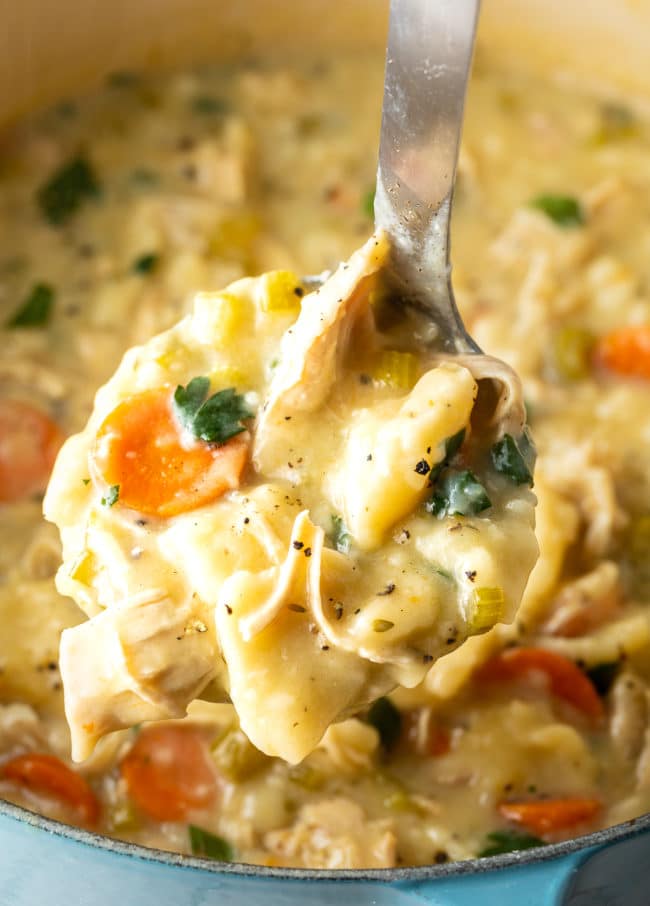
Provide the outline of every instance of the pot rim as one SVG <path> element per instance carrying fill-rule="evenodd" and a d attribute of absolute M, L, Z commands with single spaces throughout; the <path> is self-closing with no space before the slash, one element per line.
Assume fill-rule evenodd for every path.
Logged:
<path fill-rule="evenodd" d="M 650 813 L 607 828 L 561 842 L 500 855 L 424 866 L 378 869 L 313 869 L 270 867 L 235 862 L 229 863 L 146 847 L 142 845 L 116 839 L 45 817 L 33 811 L 0 799 L 0 818 L 10 818 L 61 838 L 65 838 L 112 854 L 183 869 L 194 869 L 251 878 L 275 878 L 300 881 L 308 880 L 410 882 L 472 874 L 482 874 L 522 865 L 537 864 L 564 857 L 581 850 L 609 845 L 650 831 Z"/>

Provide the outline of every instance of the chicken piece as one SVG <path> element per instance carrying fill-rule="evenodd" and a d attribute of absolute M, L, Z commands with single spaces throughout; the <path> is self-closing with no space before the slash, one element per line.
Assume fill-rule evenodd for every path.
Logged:
<path fill-rule="evenodd" d="M 638 758 L 644 745 L 648 724 L 648 703 L 645 683 L 631 671 L 626 670 L 619 675 L 613 685 L 609 695 L 610 714 L 609 721 L 609 732 L 615 749 L 624 762 L 633 763 Z"/>
<path fill-rule="evenodd" d="M 368 295 L 375 275 L 384 263 L 388 253 L 388 241 L 382 233 L 374 236 L 330 277 L 323 286 L 304 298 L 300 316 L 282 340 L 279 363 L 258 421 L 252 459 L 258 470 L 272 477 L 284 463 L 284 450 L 290 446 L 292 427 L 289 420 L 297 413 L 314 411 L 322 405 L 336 380 L 339 360 L 346 348 L 350 330 L 368 303 Z"/>
<path fill-rule="evenodd" d="M 65 689 L 65 709 L 72 736 L 72 758 L 77 761 L 87 758 L 100 738 L 109 732 L 142 722 L 185 716 L 187 706 L 217 674 L 219 666 L 214 628 L 208 619 L 197 615 L 196 607 L 180 606 L 161 591 L 151 590 L 62 633 L 60 651 L 60 667 Z"/>
<path fill-rule="evenodd" d="M 603 561 L 591 571 L 578 579 L 565 584 L 551 605 L 552 610 L 551 614 L 542 627 L 542 631 L 552 635 L 567 637 L 573 637 L 583 635 L 615 617 L 622 604 L 622 591 L 619 566 L 612 561 Z"/>
<path fill-rule="evenodd" d="M 366 773 L 372 769 L 379 746 L 380 739 L 378 731 L 371 725 L 355 718 L 351 718 L 329 727 L 322 740 L 320 746 L 326 753 L 329 760 L 339 772 L 349 776 Z"/>
<path fill-rule="evenodd" d="M 360 806 L 348 799 L 338 798 L 307 805 L 302 808 L 294 827 L 268 832 L 264 840 L 266 848 L 279 857 L 285 865 L 333 869 L 389 868 L 396 864 L 396 839 L 389 820 L 369 821 Z"/>
<path fill-rule="evenodd" d="M 577 506 L 585 524 L 583 545 L 586 553 L 593 558 L 601 557 L 610 549 L 616 534 L 625 524 L 625 516 L 617 501 L 613 478 L 610 471 L 598 461 L 598 457 L 592 443 L 572 444 L 567 438 L 562 438 L 546 452 L 539 464 L 539 470 L 554 489 Z"/>

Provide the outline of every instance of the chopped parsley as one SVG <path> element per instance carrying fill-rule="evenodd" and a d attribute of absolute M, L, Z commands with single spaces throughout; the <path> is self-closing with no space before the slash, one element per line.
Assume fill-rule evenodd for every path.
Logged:
<path fill-rule="evenodd" d="M 366 716 L 366 722 L 375 727 L 379 734 L 382 746 L 387 750 L 391 749 L 400 738 L 402 726 L 402 719 L 399 711 L 388 698 L 383 697 L 376 700 L 369 709 Z"/>
<path fill-rule="evenodd" d="M 485 489 L 471 470 L 458 471 L 448 470 L 441 477 L 438 483 L 434 494 L 425 505 L 428 512 L 442 518 L 448 515 L 461 515 L 466 516 L 478 514 L 492 505 Z"/>
<path fill-rule="evenodd" d="M 91 165 L 83 156 L 77 156 L 60 167 L 37 192 L 37 203 L 46 219 L 54 226 L 62 225 L 75 214 L 84 201 L 99 194 L 99 182 Z"/>
<path fill-rule="evenodd" d="M 51 316 L 55 293 L 51 286 L 44 283 L 36 283 L 22 305 L 8 321 L 6 326 L 10 328 L 23 327 L 41 327 L 47 324 Z"/>
<path fill-rule="evenodd" d="M 336 514 L 332 514 L 331 519 L 331 529 L 330 534 L 332 542 L 337 551 L 345 554 L 349 553 L 351 546 L 352 538 L 347 529 L 342 517 Z"/>
<path fill-rule="evenodd" d="M 370 219 L 374 219 L 375 188 L 373 188 L 365 193 L 362 198 L 361 205 L 363 214 Z"/>
<path fill-rule="evenodd" d="M 495 831 L 488 834 L 486 838 L 486 844 L 482 850 L 478 853 L 478 857 L 488 857 L 515 851 L 518 851 L 546 845 L 545 841 L 532 835 L 512 830 L 506 830 L 504 831 Z"/>
<path fill-rule="evenodd" d="M 198 439 L 209 443 L 222 444 L 246 429 L 241 420 L 250 418 L 254 415 L 242 395 L 233 388 L 224 389 L 208 397 L 210 382 L 208 377 L 201 376 L 191 380 L 186 387 L 178 386 L 174 394 L 173 403 L 175 413 L 182 426 Z"/>
<path fill-rule="evenodd" d="M 191 108 L 193 112 L 202 115 L 223 115 L 229 112 L 229 106 L 228 102 L 220 98 L 208 95 L 197 95 L 191 102 Z"/>
<path fill-rule="evenodd" d="M 112 485 L 105 496 L 101 498 L 101 504 L 108 507 L 112 507 L 119 500 L 120 486 L 118 485 Z"/>
<path fill-rule="evenodd" d="M 529 203 L 530 207 L 542 212 L 558 226 L 566 228 L 581 226 L 585 224 L 585 216 L 579 201 L 573 196 L 549 194 L 542 194 L 532 199 Z"/>
<path fill-rule="evenodd" d="M 230 843 L 223 838 L 197 826 L 189 824 L 188 828 L 191 850 L 193 855 L 218 861 L 229 862 L 233 860 L 234 856 L 234 850 Z"/>
<path fill-rule="evenodd" d="M 465 429 L 463 428 L 456 434 L 448 438 L 445 442 L 445 453 L 443 459 L 432 467 L 431 472 L 430 480 L 434 481 L 449 464 L 460 450 L 465 438 Z"/>
<path fill-rule="evenodd" d="M 157 268 L 161 257 L 155 253 L 145 253 L 136 258 L 132 265 L 132 271 L 137 274 L 144 275 L 151 273 Z"/>
<path fill-rule="evenodd" d="M 533 478 L 524 455 L 532 453 L 532 445 L 527 435 L 523 433 L 518 444 L 511 435 L 506 434 L 503 438 L 495 443 L 491 450 L 492 463 L 496 471 L 504 475 L 516 484 L 533 484 Z"/>
<path fill-rule="evenodd" d="M 601 663 L 584 671 L 600 696 L 605 696 L 609 691 L 620 670 L 620 661 Z"/>

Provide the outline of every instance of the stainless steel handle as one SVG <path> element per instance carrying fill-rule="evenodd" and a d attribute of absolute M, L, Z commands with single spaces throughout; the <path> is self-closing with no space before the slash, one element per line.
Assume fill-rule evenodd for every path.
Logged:
<path fill-rule="evenodd" d="M 425 308 L 438 323 L 448 351 L 479 351 L 466 333 L 456 310 L 449 284 L 449 230 L 451 203 L 467 82 L 470 69 L 480 0 L 391 0 L 375 212 L 376 225 L 389 233 L 393 246 L 393 276 L 404 300 Z"/>

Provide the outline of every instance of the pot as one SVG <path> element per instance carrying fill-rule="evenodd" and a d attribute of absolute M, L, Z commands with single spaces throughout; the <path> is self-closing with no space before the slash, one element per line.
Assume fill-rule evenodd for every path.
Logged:
<path fill-rule="evenodd" d="M 515 906 L 648 906 L 650 896 L 650 815 L 583 837 L 537 849 L 489 858 L 421 868 L 356 871 L 312 871 L 217 863 L 120 842 L 55 822 L 7 803 L 0 803 L 0 903 L 7 906 L 111 906 L 118 902 L 129 904 L 250 906 L 261 902 L 268 906 L 355 904 L 380 906 L 430 903 L 439 906 Z M 270 4 L 265 0 L 241 0 L 231 5 L 202 0 L 113 0 L 112 4 L 74 0 L 24 0 L 2 5 L 3 29 L 0 39 L 0 121 L 6 122 L 36 107 L 89 89 L 110 71 L 167 67 L 219 57 L 233 57 L 271 46 L 278 53 L 318 46 L 320 54 L 331 48 L 375 46 L 380 54 L 385 34 L 387 5 L 376 0 L 299 0 Z M 485 0 L 480 29 L 483 40 L 524 68 L 554 68 L 605 82 L 613 80 L 625 91 L 643 95 L 650 85 L 650 1 L 585 0 L 571 5 L 562 0 Z"/>

